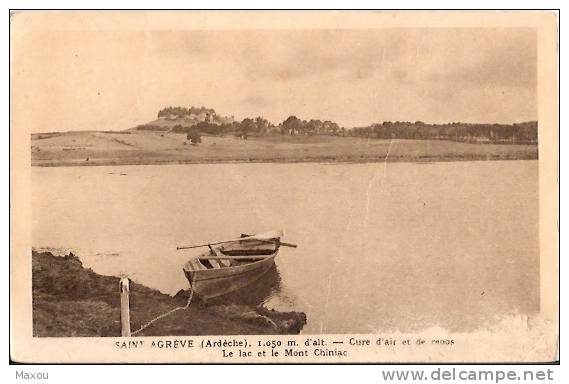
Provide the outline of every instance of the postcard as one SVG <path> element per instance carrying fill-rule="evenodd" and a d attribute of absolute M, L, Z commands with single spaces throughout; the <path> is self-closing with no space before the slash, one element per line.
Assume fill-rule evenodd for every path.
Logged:
<path fill-rule="evenodd" d="M 11 247 L 11 359 L 18 362 L 153 363 L 232 363 L 549 362 L 557 360 L 559 328 L 558 165 L 559 110 L 558 13 L 545 11 L 13 11 L 10 19 Z"/>

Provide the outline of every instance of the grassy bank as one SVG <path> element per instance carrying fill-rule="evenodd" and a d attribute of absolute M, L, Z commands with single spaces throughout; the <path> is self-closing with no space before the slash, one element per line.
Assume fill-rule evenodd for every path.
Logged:
<path fill-rule="evenodd" d="M 33 335 L 39 337 L 121 336 L 119 278 L 110 276 L 103 276 L 83 267 L 81 261 L 71 254 L 64 257 L 57 257 L 48 252 L 40 253 L 32 252 L 33 320 Z M 239 305 L 205 305 L 196 300 L 187 310 L 180 310 L 156 322 L 136 336 L 262 334 L 298 334 L 306 321 L 306 314 L 294 312 L 282 313 L 259 307 Z M 166 295 L 137 283 L 131 282 L 130 291 L 130 304 L 131 330 L 136 330 L 153 318 L 172 309 L 186 304 L 186 295 L 181 293 L 174 297 Z"/>
<path fill-rule="evenodd" d="M 229 136 L 203 136 L 201 144 L 195 146 L 188 143 L 184 134 L 161 132 L 135 131 L 122 132 L 74 132 L 32 135 L 32 166 L 63 166 L 152 164 L 251 162 L 365 162 L 394 161 L 416 162 L 437 161 L 538 159 L 537 145 L 473 144 L 439 140 L 384 140 L 349 137 L 321 136 L 285 136 L 279 135 L 254 138 L 243 140 Z"/>

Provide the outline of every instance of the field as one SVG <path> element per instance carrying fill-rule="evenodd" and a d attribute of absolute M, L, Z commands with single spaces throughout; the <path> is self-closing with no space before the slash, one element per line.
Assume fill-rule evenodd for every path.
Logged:
<path fill-rule="evenodd" d="M 198 145 L 191 145 L 184 134 L 142 131 L 102 132 L 88 131 L 90 132 L 77 132 L 33 134 L 31 144 L 33 166 L 109 165 L 190 163 L 243 162 L 362 162 L 399 161 L 419 162 L 432 161 L 487 160 L 538 159 L 538 149 L 536 145 L 473 144 L 439 140 L 384 140 L 347 137 L 323 136 L 285 136 L 279 135 L 259 137 L 254 137 L 244 140 L 231 136 L 202 136 L 202 142 Z"/>

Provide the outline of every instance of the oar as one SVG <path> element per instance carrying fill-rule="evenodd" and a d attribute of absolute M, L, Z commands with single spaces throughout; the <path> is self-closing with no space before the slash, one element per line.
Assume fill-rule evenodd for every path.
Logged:
<path fill-rule="evenodd" d="M 256 240 L 267 243 L 275 243 L 281 246 L 296 248 L 299 247 L 295 244 L 278 241 L 274 241 L 261 239 L 256 239 Z"/>
<path fill-rule="evenodd" d="M 222 244 L 232 242 L 238 241 L 238 239 L 233 239 L 235 240 L 229 240 L 211 243 L 197 245 L 185 246 L 180 246 L 176 247 L 177 250 L 188 249 L 198 248 L 203 247 Z"/>
<path fill-rule="evenodd" d="M 295 244 L 290 243 L 282 242 L 279 240 L 276 241 L 272 240 L 258 239 L 254 239 L 261 242 L 270 243 L 276 243 L 280 245 L 288 247 L 297 248 L 297 245 Z M 248 237 L 252 237 L 255 235 L 245 235 Z"/>
<path fill-rule="evenodd" d="M 180 246 L 176 247 L 177 250 L 190 249 L 203 247 L 233 242 L 247 240 L 256 240 L 267 243 L 271 243 L 275 244 L 276 243 L 283 246 L 297 248 L 296 244 L 287 243 L 273 240 L 258 239 L 253 237 L 253 238 L 249 237 L 246 237 L 242 238 L 211 243 L 197 245 L 185 246 Z"/>
<path fill-rule="evenodd" d="M 246 260 L 255 259 L 263 259 L 274 256 L 272 255 L 261 256 L 257 255 L 258 256 L 220 256 L 222 257 L 216 256 L 210 256 L 198 257 L 198 259 L 203 260 L 241 260 L 248 259 Z"/>

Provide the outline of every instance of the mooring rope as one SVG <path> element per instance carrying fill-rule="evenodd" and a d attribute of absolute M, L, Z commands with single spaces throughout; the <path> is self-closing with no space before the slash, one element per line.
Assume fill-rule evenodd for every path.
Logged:
<path fill-rule="evenodd" d="M 179 310 L 184 310 L 189 308 L 194 294 L 194 286 L 196 274 L 195 273 L 190 284 L 190 295 L 185 306 L 177 307 L 169 311 L 158 316 L 146 323 L 139 329 L 131 333 L 131 337 L 139 333 L 151 325 L 155 322 L 170 315 L 175 312 Z"/>

